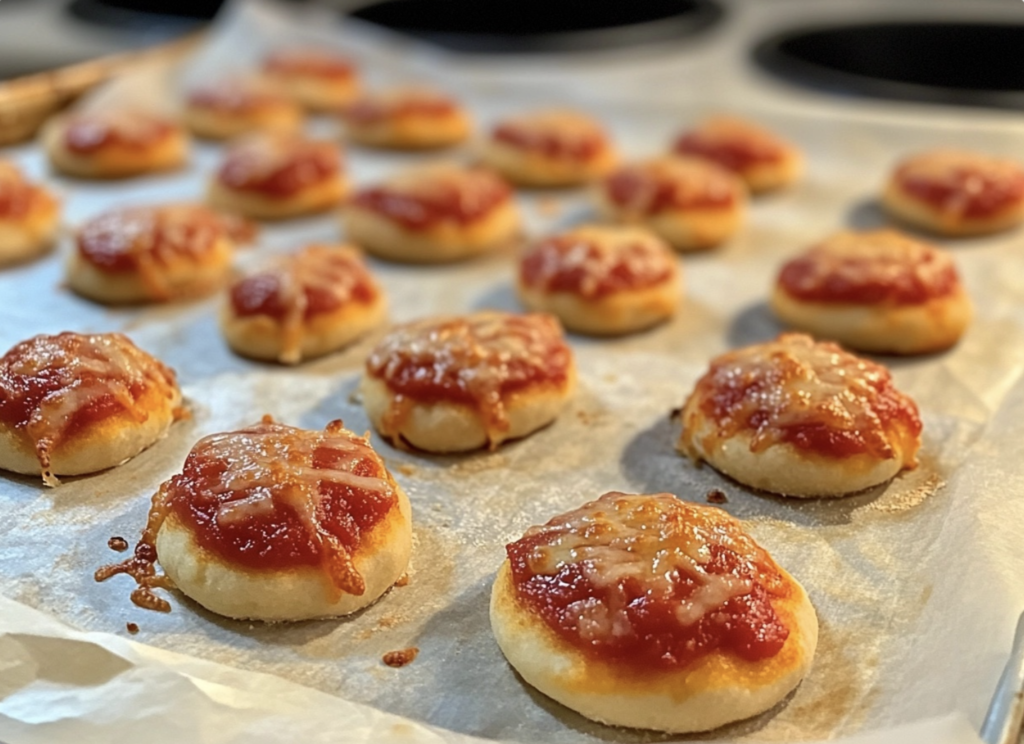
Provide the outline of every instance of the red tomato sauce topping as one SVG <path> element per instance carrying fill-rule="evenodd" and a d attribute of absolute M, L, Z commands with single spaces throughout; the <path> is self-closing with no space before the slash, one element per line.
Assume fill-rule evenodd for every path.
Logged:
<path fill-rule="evenodd" d="M 771 603 L 790 595 L 791 587 L 776 564 L 742 529 L 737 521 L 719 509 L 684 502 L 669 494 L 631 495 L 613 492 L 526 532 L 523 538 L 507 546 L 513 588 L 519 601 L 541 618 L 560 638 L 592 658 L 634 668 L 638 671 L 683 669 L 709 654 L 722 653 L 756 662 L 777 655 L 782 649 L 790 632 Z"/>
<path fill-rule="evenodd" d="M 893 440 L 916 441 L 923 426 L 915 403 L 895 388 L 890 372 L 885 367 L 847 353 L 834 343 L 817 343 L 808 335 L 791 333 L 781 335 L 774 341 L 731 351 L 712 360 L 709 371 L 699 380 L 693 394 L 701 401 L 700 410 L 717 425 L 713 436 L 718 442 L 744 430 L 752 435 L 750 449 L 757 453 L 780 441 L 826 457 L 843 458 L 865 453 L 887 460 L 895 456 Z M 684 438 L 691 435 L 696 423 L 684 420 Z M 902 447 L 903 452 L 916 452 L 916 444 Z"/>
<path fill-rule="evenodd" d="M 604 152 L 608 147 L 608 140 L 602 129 L 587 117 L 571 112 L 543 112 L 511 120 L 498 124 L 491 134 L 495 141 L 551 159 L 584 162 L 592 159 Z"/>
<path fill-rule="evenodd" d="M 701 209 L 725 209 L 733 207 L 742 197 L 742 187 L 731 176 L 700 160 L 691 158 L 661 158 L 625 166 L 608 177 L 603 184 L 604 192 L 609 200 L 618 207 L 640 215 L 653 215 L 672 210 Z"/>
<path fill-rule="evenodd" d="M 188 104 L 195 107 L 209 109 L 229 114 L 244 114 L 283 105 L 290 108 L 292 104 L 286 97 L 262 85 L 244 80 L 223 80 L 191 90 L 188 96 Z"/>
<path fill-rule="evenodd" d="M 892 231 L 876 231 L 867 233 L 840 233 L 785 264 L 779 274 L 778 283 L 789 295 L 804 301 L 826 303 L 913 305 L 949 295 L 961 286 L 954 263 L 948 255 L 935 248 Z"/>
<path fill-rule="evenodd" d="M 327 246 L 311 246 L 283 262 L 281 266 L 254 274 L 235 283 L 230 289 L 230 298 L 234 312 L 241 317 L 264 315 L 281 321 L 298 311 L 299 316 L 307 320 L 317 315 L 333 312 L 350 302 L 368 304 L 379 296 L 379 290 L 366 267 L 355 251 Z"/>
<path fill-rule="evenodd" d="M 153 604 L 152 583 L 156 535 L 171 514 L 190 530 L 201 547 L 231 564 L 258 571 L 320 566 L 331 580 L 336 600 L 344 593 L 362 595 L 366 584 L 352 561 L 369 535 L 398 505 L 397 491 L 382 461 L 366 440 L 344 429 L 340 421 L 331 422 L 322 433 L 276 424 L 268 415 L 261 423 L 233 432 L 211 435 L 199 441 L 188 455 L 181 473 L 164 483 L 153 499 L 149 522 L 131 560 L 100 569 L 95 576 L 100 581 L 118 573 L 132 574 L 141 585 L 132 598 Z"/>
<path fill-rule="evenodd" d="M 899 188 L 909 195 L 941 211 L 948 217 L 986 219 L 1008 207 L 1018 207 L 1024 199 L 1024 169 L 1015 163 L 972 153 L 953 151 L 934 151 L 914 158 L 902 164 L 897 170 L 894 177 Z"/>
<path fill-rule="evenodd" d="M 442 118 L 450 116 L 458 112 L 459 106 L 455 100 L 440 92 L 423 89 L 400 89 L 363 96 L 344 109 L 342 116 L 349 123 L 356 126 L 371 126 L 409 118 Z"/>
<path fill-rule="evenodd" d="M 747 122 L 726 117 L 720 117 L 707 120 L 695 129 L 680 136 L 672 147 L 676 153 L 708 159 L 731 171 L 742 173 L 755 166 L 781 162 L 787 155 L 788 147 L 769 132 Z"/>
<path fill-rule="evenodd" d="M 329 79 L 350 79 L 356 74 L 356 67 L 348 58 L 323 50 L 297 50 L 284 50 L 273 53 L 264 61 L 264 70 L 272 74 L 276 73 L 284 75 L 292 74 Z"/>
<path fill-rule="evenodd" d="M 389 182 L 359 191 L 351 200 L 352 204 L 375 212 L 409 230 L 426 230 L 440 223 L 449 222 L 465 225 L 484 218 L 496 208 L 511 201 L 511 191 L 506 183 L 489 171 L 478 169 L 433 168 L 419 170 Z"/>
<path fill-rule="evenodd" d="M 309 187 L 315 186 L 338 176 L 341 170 L 341 157 L 338 148 L 330 143 L 279 135 L 257 135 L 246 139 L 230 148 L 216 175 L 219 182 L 231 190 L 255 192 L 271 197 L 291 197 Z"/>
<path fill-rule="evenodd" d="M 64 134 L 64 145 L 72 152 L 85 155 L 94 153 L 108 147 L 116 147 L 139 150 L 156 146 L 180 132 L 178 126 L 171 121 L 146 112 L 126 110 L 75 113 L 67 122 Z"/>
<path fill-rule="evenodd" d="M 642 233 L 631 230 L 608 234 L 604 231 L 581 228 L 568 233 L 551 237 L 536 244 L 524 254 L 520 264 L 520 279 L 525 286 L 555 292 L 571 292 L 589 299 L 598 299 L 619 292 L 643 289 L 661 284 L 675 275 L 675 256 L 664 244 Z"/>

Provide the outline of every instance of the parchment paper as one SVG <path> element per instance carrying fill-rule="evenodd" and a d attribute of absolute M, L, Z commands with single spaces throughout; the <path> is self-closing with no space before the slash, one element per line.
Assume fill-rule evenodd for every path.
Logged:
<path fill-rule="evenodd" d="M 837 229 L 883 224 L 874 197 L 893 162 L 904 153 L 938 144 L 972 146 L 1012 156 L 1024 151 L 1024 132 L 994 116 L 962 129 L 957 122 L 818 110 L 786 97 L 753 105 L 743 99 L 742 75 L 733 69 L 730 109 L 762 121 L 801 145 L 808 157 L 808 176 L 792 190 L 755 200 L 743 232 L 717 252 L 681 259 L 687 288 L 678 318 L 650 332 L 618 340 L 571 339 L 580 370 L 579 393 L 554 425 L 496 452 L 446 458 L 398 451 L 373 438 L 414 504 L 415 546 L 410 583 L 348 619 L 283 625 L 248 624 L 216 617 L 176 593 L 170 615 L 131 606 L 127 578 L 94 584 L 94 568 L 120 557 L 106 546 L 114 534 L 135 541 L 157 484 L 175 472 L 198 437 L 250 423 L 266 411 L 291 424 L 317 428 L 339 416 L 357 432 L 370 427 L 354 394 L 365 355 L 382 331 L 338 354 L 291 369 L 258 364 L 231 355 L 215 327 L 217 299 L 138 309 L 106 309 L 63 289 L 60 254 L 0 273 L 0 349 L 38 332 L 121 330 L 177 370 L 193 417 L 174 426 L 166 439 L 120 468 L 46 489 L 35 479 L 0 474 L 0 591 L 11 600 L 0 603 L 0 734 L 8 743 L 110 741 L 115 734 L 144 731 L 148 741 L 302 741 L 292 726 L 327 720 L 333 741 L 459 740 L 458 734 L 520 742 L 653 741 L 672 738 L 594 725 L 535 692 L 512 672 L 489 635 L 487 595 L 506 542 L 536 523 L 610 490 L 671 493 L 700 502 L 711 487 L 727 492 L 726 510 L 747 520 L 756 538 L 806 586 L 819 615 L 822 636 L 813 671 L 795 693 L 767 714 L 694 740 L 807 741 L 899 726 L 878 741 L 971 741 L 998 678 L 1024 597 L 1020 543 L 1024 393 L 1024 254 L 1020 232 L 948 243 L 976 306 L 976 319 L 961 344 L 946 354 L 911 360 L 888 359 L 899 387 L 918 400 L 925 424 L 923 465 L 885 487 L 841 500 L 803 502 L 754 494 L 673 452 L 676 425 L 669 420 L 715 353 L 772 337 L 780 330 L 765 307 L 766 293 L 782 260 Z M 625 153 L 634 158 L 661 151 L 677 129 L 706 112 L 697 77 L 686 97 L 644 98 L 643 86 L 578 69 L 531 77 L 492 63 L 485 74 L 462 61 L 360 29 L 319 36 L 263 4 L 239 4 L 176 84 L 210 74 L 228 59 L 254 60 L 272 46 L 319 39 L 355 51 L 374 80 L 425 79 L 445 83 L 464 97 L 483 126 L 504 114 L 557 101 L 591 110 L 607 124 Z M 518 310 L 512 289 L 514 253 L 507 252 L 451 267 L 410 267 L 371 262 L 391 297 L 393 321 L 487 307 Z M 218 146 L 199 145 L 186 172 L 119 183 L 91 183 L 52 176 L 36 147 L 4 153 L 62 190 L 70 227 L 115 204 L 196 198 L 220 155 Z M 567 191 L 521 195 L 530 234 L 541 234 L 591 217 L 584 193 Z M 242 267 L 313 240 L 338 240 L 338 223 L 330 216 L 266 227 L 257 248 L 238 257 Z M 423 157 L 351 149 L 347 160 L 355 183 L 367 183 Z M 409 646 L 421 649 L 414 664 L 395 670 L 381 664 L 383 653 Z M 455 733 L 399 726 L 361 704 Z M 126 636 L 126 621 L 141 627 L 134 644 L 102 633 Z M 331 122 L 317 121 L 312 131 L 330 132 Z M 959 719 L 925 723 L 955 710 Z M 76 636 L 56 620 L 91 633 Z M 445 155 L 469 158 L 469 147 Z"/>

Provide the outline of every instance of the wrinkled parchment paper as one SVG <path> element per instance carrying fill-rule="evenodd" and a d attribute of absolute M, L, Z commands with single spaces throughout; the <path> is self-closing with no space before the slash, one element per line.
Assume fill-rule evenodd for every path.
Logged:
<path fill-rule="evenodd" d="M 1024 240 L 1020 232 L 948 243 L 976 305 L 976 320 L 957 349 L 924 359 L 888 360 L 899 386 L 918 400 L 925 423 L 923 464 L 885 487 L 841 500 L 805 502 L 754 494 L 673 452 L 676 425 L 669 419 L 715 353 L 772 337 L 780 330 L 764 305 L 768 289 L 782 260 L 836 229 L 884 224 L 875 197 L 886 172 L 903 153 L 943 143 L 1020 156 L 1024 132 L 1001 117 L 828 107 L 794 94 L 766 95 L 740 57 L 699 45 L 658 64 L 615 54 L 563 64 L 470 63 L 353 25 L 348 31 L 285 16 L 262 4 L 238 4 L 187 68 L 160 73 L 168 91 L 229 67 L 250 65 L 272 46 L 319 40 L 355 53 L 373 83 L 413 79 L 437 82 L 462 94 L 483 127 L 505 113 L 553 103 L 579 106 L 599 116 L 631 158 L 660 152 L 676 130 L 715 107 L 757 117 L 805 148 L 809 173 L 796 188 L 754 201 L 745 230 L 717 252 L 683 258 L 686 294 L 676 319 L 648 333 L 616 340 L 571 339 L 580 369 L 579 392 L 555 425 L 497 451 L 450 458 L 402 452 L 374 439 L 414 504 L 415 546 L 409 583 L 351 618 L 284 625 L 249 624 L 216 617 L 176 593 L 170 615 L 147 612 L 130 604 L 128 578 L 93 583 L 94 568 L 121 557 L 106 547 L 111 535 L 136 540 L 156 485 L 175 472 L 198 437 L 250 423 L 267 411 L 288 424 L 317 428 L 339 416 L 357 432 L 370 427 L 354 394 L 364 356 L 383 330 L 343 352 L 290 369 L 234 357 L 220 338 L 214 315 L 219 298 L 149 308 L 107 309 L 76 297 L 61 285 L 66 238 L 53 256 L 0 273 L 0 349 L 38 332 L 120 330 L 178 371 L 192 415 L 149 451 L 116 469 L 44 489 L 36 479 L 0 474 L 0 680 L 0 738 L 8 743 L 102 741 L 141 732 L 150 744 L 175 741 L 463 741 L 464 735 L 518 742 L 657 741 L 672 738 L 596 725 L 532 691 L 507 665 L 489 634 L 486 599 L 505 544 L 529 526 L 608 491 L 669 492 L 700 502 L 711 487 L 725 490 L 728 511 L 746 520 L 758 540 L 807 587 L 821 622 L 821 640 L 813 671 L 795 693 L 763 716 L 688 741 L 809 741 L 880 731 L 863 742 L 965 742 L 974 738 L 1005 659 L 1024 594 L 1019 546 L 1024 514 L 1024 383 Z M 391 297 L 393 321 L 480 308 L 519 309 L 512 289 L 513 251 L 462 264 L 427 268 L 371 262 Z M 220 147 L 197 144 L 188 171 L 126 182 L 94 183 L 54 177 L 34 146 L 3 153 L 61 190 L 69 228 L 113 205 L 196 198 L 219 157 Z M 239 254 L 240 269 L 312 240 L 339 240 L 338 221 L 328 216 L 266 227 L 257 247 Z M 591 217 L 584 193 L 567 191 L 520 195 L 530 235 L 561 228 Z M 355 183 L 367 183 L 425 156 L 349 149 L 348 162 Z M 420 657 L 403 669 L 385 667 L 380 656 L 413 645 Z M 754 5 L 733 8 L 738 30 L 760 27 Z M 330 134 L 333 124 L 321 119 L 310 131 Z M 470 158 L 468 147 L 445 156 Z M 128 642 L 129 621 L 141 631 Z"/>

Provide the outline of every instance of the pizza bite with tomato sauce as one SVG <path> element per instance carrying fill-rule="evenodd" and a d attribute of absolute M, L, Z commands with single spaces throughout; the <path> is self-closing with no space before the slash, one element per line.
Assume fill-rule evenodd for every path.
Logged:
<path fill-rule="evenodd" d="M 59 227 L 60 204 L 53 194 L 45 188 L 28 181 L 14 164 L 0 160 L 0 267 L 29 260 L 45 253 L 52 248 Z"/>
<path fill-rule="evenodd" d="M 181 395 L 174 372 L 119 333 L 81 334 L 66 332 L 55 335 L 39 335 L 17 344 L 0 358 L 0 468 L 24 474 L 41 473 L 46 485 L 58 485 L 57 475 L 81 475 L 111 468 L 140 453 L 166 434 L 172 422 L 181 414 Z"/>
<path fill-rule="evenodd" d="M 370 273 L 359 251 L 350 245 L 312 245 L 232 284 L 221 316 L 221 328 L 230 347 L 243 356 L 292 364 L 341 349 L 382 323 L 386 316 L 386 300 L 382 289 Z"/>
<path fill-rule="evenodd" d="M 469 168 L 447 163 L 436 163 L 412 168 L 375 185 L 358 190 L 344 207 L 343 217 L 348 239 L 380 258 L 409 263 L 436 263 L 460 260 L 496 249 L 511 242 L 521 231 L 521 220 L 509 187 L 500 177 L 483 168 Z"/>
<path fill-rule="evenodd" d="M 642 330 L 665 320 L 674 314 L 680 299 L 680 272 L 675 255 L 669 246 L 654 234 L 642 228 L 591 225 L 579 227 L 538 241 L 526 250 L 520 260 L 517 288 L 520 299 L 527 308 L 556 315 L 568 330 L 595 335 L 614 335 Z"/>
<path fill-rule="evenodd" d="M 773 707 L 799 684 L 811 666 L 818 635 L 817 617 L 803 588 L 748 535 L 738 521 L 717 508 L 685 502 L 670 494 L 636 495 L 613 492 L 531 529 L 506 547 L 507 559 L 499 570 L 492 589 L 490 609 L 491 626 L 500 649 L 524 680 L 546 695 L 589 718 L 607 724 L 677 733 L 704 731 L 756 715 Z"/>
<path fill-rule="evenodd" d="M 618 154 L 604 128 L 594 119 L 580 112 L 560 109 L 531 112 L 503 120 L 495 126 L 481 148 L 480 157 L 483 162 L 517 185 L 536 187 L 556 187 L 582 185 L 608 173 L 618 161 Z"/>
<path fill-rule="evenodd" d="M 803 171 L 803 157 L 796 147 L 759 125 L 731 116 L 717 116 L 706 119 L 678 137 L 673 146 L 673 151 L 677 154 L 707 159 L 735 173 L 744 181 L 751 192 L 758 193 L 775 190 L 787 186 L 799 179 Z"/>
<path fill-rule="evenodd" d="M 114 108 L 75 112 L 54 118 L 43 131 L 43 144 L 51 164 L 59 172 L 76 177 L 97 179 L 122 178 L 176 169 L 184 166 L 188 157 L 188 138 L 183 128 L 176 122 L 157 113 L 140 110 Z"/>
<path fill-rule="evenodd" d="M 576 373 L 572 353 L 554 316 L 539 314 L 519 315 L 486 310 L 466 316 L 425 319 L 396 327 L 370 352 L 361 386 L 364 408 L 378 432 L 397 446 L 407 444 L 429 452 L 463 452 L 487 446 L 493 449 L 505 441 L 527 435 L 555 420 L 574 390 Z"/>
<path fill-rule="evenodd" d="M 78 230 L 67 267 L 67 285 L 80 295 L 104 304 L 160 302 L 205 294 L 222 285 L 229 275 L 236 244 L 251 239 L 254 229 L 244 221 L 219 214 L 199 205 L 170 204 L 166 205 L 116 208 L 100 214 L 87 222 Z"/>
<path fill-rule="evenodd" d="M 286 94 L 276 89 L 272 83 L 254 78 L 227 78 L 196 87 L 187 94 L 183 114 L 183 122 L 194 135 L 207 139 L 222 140 L 257 131 L 297 131 L 302 125 L 302 111 L 299 105 Z"/>
<path fill-rule="evenodd" d="M 339 112 L 348 139 L 363 145 L 388 149 L 411 150 L 444 148 L 459 144 L 468 138 L 472 129 L 471 117 L 457 100 L 444 92 L 424 87 L 407 86 L 366 92 Z"/>
<path fill-rule="evenodd" d="M 963 236 L 998 232 L 1018 225 L 1024 218 L 1024 168 L 1015 161 L 974 152 L 949 149 L 937 149 L 914 155 L 899 163 L 889 178 L 882 198 L 883 206 L 892 216 L 909 224 L 936 233 L 952 236 Z"/>
<path fill-rule="evenodd" d="M 215 208 L 260 220 L 284 219 L 327 211 L 338 207 L 349 189 L 343 170 L 342 157 L 338 146 L 331 142 L 312 140 L 293 134 L 274 132 L 265 132 L 247 136 L 229 147 L 208 188 L 208 202 Z"/>
<path fill-rule="evenodd" d="M 904 469 L 916 467 L 922 424 L 915 401 L 896 389 L 888 368 L 848 353 L 834 343 L 816 342 L 805 334 L 788 333 L 768 342 L 730 351 L 713 359 L 707 372 L 698 381 L 682 410 L 682 431 L 676 447 L 698 464 L 703 460 L 734 480 L 756 489 L 794 497 L 822 497 L 847 495 L 887 482 Z"/>
<path fill-rule="evenodd" d="M 411 508 L 407 497 L 367 440 L 343 428 L 342 421 L 333 421 L 321 432 L 280 425 L 267 416 L 259 423 L 234 431 L 209 435 L 193 446 L 181 471 L 162 484 L 152 500 L 147 524 L 131 559 L 97 570 L 98 582 L 124 572 L 138 581 L 131 600 L 144 608 L 169 612 L 170 604 L 153 590 L 174 587 L 207 609 L 226 617 L 267 621 L 293 621 L 345 615 L 368 606 L 385 593 L 406 571 L 411 551 Z M 157 560 L 165 573 L 157 573 Z"/>
<path fill-rule="evenodd" d="M 263 75 L 282 91 L 289 95 L 298 103 L 313 112 L 326 112 L 336 110 L 352 102 L 359 92 L 360 87 L 357 68 L 353 62 L 345 56 L 323 49 L 292 48 L 275 51 L 263 61 Z"/>
<path fill-rule="evenodd" d="M 680 251 L 687 252 L 713 248 L 734 235 L 742 225 L 746 211 L 747 195 L 743 182 L 731 172 L 707 160 L 686 156 L 665 156 L 627 164 L 617 169 L 600 182 L 595 191 L 598 212 L 616 222 L 646 226 Z"/>
<path fill-rule="evenodd" d="M 771 300 L 772 311 L 782 320 L 796 328 L 859 350 L 878 353 L 911 354 L 931 353 L 948 348 L 958 341 L 972 318 L 971 304 L 951 258 L 936 247 L 891 230 L 837 233 L 785 264 L 779 273 Z"/>

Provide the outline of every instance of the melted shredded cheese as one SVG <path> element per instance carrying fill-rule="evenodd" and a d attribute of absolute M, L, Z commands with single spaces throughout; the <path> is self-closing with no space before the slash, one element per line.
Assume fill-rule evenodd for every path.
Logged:
<path fill-rule="evenodd" d="M 691 626 L 732 599 L 751 593 L 756 580 L 774 589 L 782 581 L 777 572 L 767 572 L 759 567 L 775 568 L 767 554 L 743 532 L 738 522 L 721 510 L 683 502 L 670 494 L 630 495 L 613 492 L 527 532 L 523 538 L 535 544 L 527 559 L 532 574 L 554 576 L 569 564 L 577 564 L 596 593 L 566 607 L 568 616 L 578 617 L 578 633 L 584 641 L 630 636 L 634 631 L 627 609 L 638 587 L 652 601 L 670 603 L 679 626 Z M 708 570 L 713 545 L 735 552 L 741 559 L 734 574 Z M 682 582 L 691 582 L 695 588 L 680 600 L 678 590 Z"/>
<path fill-rule="evenodd" d="M 654 158 L 624 166 L 603 183 L 605 192 L 618 208 L 631 215 L 642 216 L 691 207 L 701 208 L 706 206 L 728 205 L 744 200 L 744 188 L 732 174 L 713 163 L 694 157 L 675 155 Z M 612 188 L 616 181 L 628 181 L 629 188 L 623 200 L 620 195 L 623 190 Z"/>

